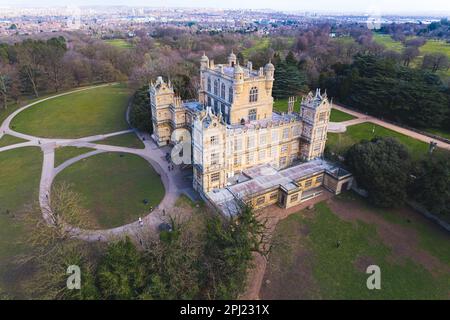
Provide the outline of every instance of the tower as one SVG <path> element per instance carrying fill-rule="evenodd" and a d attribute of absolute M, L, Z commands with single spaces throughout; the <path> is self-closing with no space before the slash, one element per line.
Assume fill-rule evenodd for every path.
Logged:
<path fill-rule="evenodd" d="M 175 96 L 173 88 L 170 82 L 166 83 L 162 77 L 158 77 L 155 83 L 152 82 L 149 89 L 150 103 L 152 111 L 153 135 L 153 139 L 157 142 L 159 146 L 163 146 L 169 144 L 172 131 L 171 122 L 172 118 L 171 105 L 173 105 Z"/>
<path fill-rule="evenodd" d="M 301 136 L 302 140 L 301 147 L 301 158 L 306 161 L 322 157 L 324 151 L 327 138 L 327 132 L 331 107 L 326 94 L 321 95 L 320 89 L 317 89 L 315 95 L 311 92 L 304 98 L 302 98 L 301 107 L 301 117 L 303 124 L 303 130 Z"/>

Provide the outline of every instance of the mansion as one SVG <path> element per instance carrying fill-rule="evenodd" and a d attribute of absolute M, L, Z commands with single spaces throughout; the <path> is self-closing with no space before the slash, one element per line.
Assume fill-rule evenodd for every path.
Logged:
<path fill-rule="evenodd" d="M 226 214 L 233 214 L 242 201 L 257 209 L 273 204 L 287 208 L 321 194 L 324 188 L 336 194 L 351 187 L 352 177 L 350 173 L 322 159 L 326 142 L 331 106 L 326 94 L 322 94 L 319 89 L 302 98 L 299 109 L 296 111 L 294 98 L 289 99 L 288 110 L 284 113 L 274 112 L 272 92 L 275 68 L 270 62 L 263 67 L 255 70 L 249 61 L 245 67 L 238 64 L 235 53 L 231 53 L 226 64 L 216 64 L 204 54 L 200 61 L 200 85 L 198 101 L 183 101 L 176 95 L 170 82 L 166 82 L 159 76 L 155 83 L 151 83 L 149 91 L 153 126 L 153 138 L 159 146 L 176 144 L 180 141 L 175 133 L 178 129 L 190 132 L 190 144 L 192 157 L 193 187 L 200 195 Z"/>

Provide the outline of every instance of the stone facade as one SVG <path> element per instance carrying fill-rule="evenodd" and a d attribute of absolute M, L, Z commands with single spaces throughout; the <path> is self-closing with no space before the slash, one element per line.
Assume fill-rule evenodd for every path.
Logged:
<path fill-rule="evenodd" d="M 243 173 L 259 166 L 269 166 L 275 170 L 281 170 L 306 161 L 321 158 L 326 144 L 328 124 L 332 105 L 325 94 L 321 94 L 319 89 L 302 98 L 298 111 L 294 108 L 295 101 L 290 98 L 288 112 L 284 113 L 273 112 L 272 91 L 275 68 L 270 62 L 263 68 L 254 71 L 251 61 L 245 67 L 239 66 L 235 54 L 231 53 L 226 64 L 216 64 L 204 54 L 200 61 L 200 84 L 198 101 L 183 102 L 175 94 L 170 82 L 166 83 L 161 77 L 151 84 L 149 92 L 153 118 L 154 139 L 160 146 L 175 142 L 171 137 L 175 129 L 184 128 L 192 132 L 193 187 L 202 194 L 206 195 L 213 191 L 239 184 L 244 177 Z M 294 188 L 286 194 L 301 202 L 301 197 L 294 195 Z M 284 199 L 286 206 L 294 202 L 287 195 Z M 280 198 L 274 199 L 268 200 L 263 203 L 280 202 Z M 262 203 L 254 203 L 257 208 Z M 305 189 L 299 184 L 296 188 Z M 322 185 L 325 177 L 320 179 Z"/>

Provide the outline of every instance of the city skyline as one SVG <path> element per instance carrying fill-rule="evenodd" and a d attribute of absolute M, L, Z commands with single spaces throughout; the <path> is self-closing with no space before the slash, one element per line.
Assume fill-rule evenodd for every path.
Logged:
<path fill-rule="evenodd" d="M 75 0 L 68 2 L 53 0 L 41 0 L 37 1 L 23 0 L 17 0 L 12 6 L 10 0 L 0 0 L 0 11 L 2 7 L 53 7 L 76 6 L 115 6 L 162 7 L 195 8 L 252 9 L 270 9 L 284 11 L 313 11 L 317 12 L 352 13 L 368 13 L 379 12 L 380 14 L 399 13 L 418 13 L 422 14 L 429 13 L 439 13 L 444 15 L 450 13 L 450 3 L 438 0 L 430 0 L 426 2 L 418 0 L 400 0 L 395 2 L 386 0 L 376 1 L 367 1 L 363 2 L 352 0 L 344 0 L 340 1 L 338 8 L 335 8 L 335 2 L 330 0 L 302 1 L 293 2 L 288 0 L 280 0 L 275 3 L 268 0 L 248 0 L 244 5 L 241 1 L 235 0 L 230 0 L 226 2 L 199 0 L 192 3 L 188 3 L 180 0 L 166 0 L 163 5 L 160 1 L 148 0 L 128 0 L 124 6 L 124 1 L 118 0 Z"/>

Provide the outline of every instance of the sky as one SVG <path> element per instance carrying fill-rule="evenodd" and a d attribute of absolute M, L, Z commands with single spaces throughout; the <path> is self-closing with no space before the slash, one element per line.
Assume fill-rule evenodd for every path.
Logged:
<path fill-rule="evenodd" d="M 118 5 L 137 6 L 160 7 L 203 7 L 224 8 L 273 9 L 295 11 L 360 12 L 370 12 L 377 11 L 383 13 L 427 13 L 431 12 L 444 13 L 450 13 L 450 0 L 248 0 L 244 1 L 240 0 L 125 0 L 31 0 L 0 0 L 0 7 L 5 6 L 29 6 L 33 7 L 44 6 L 48 7 L 61 6 L 105 6 Z"/>

